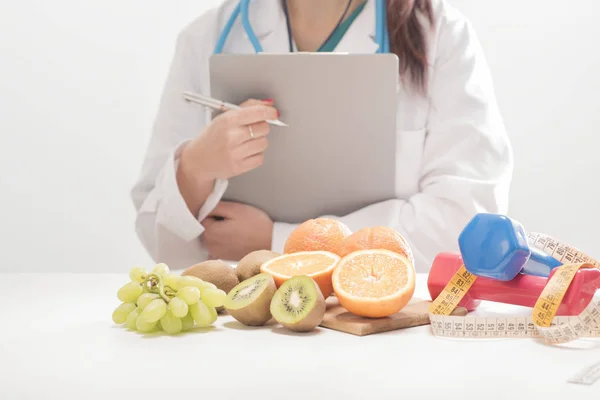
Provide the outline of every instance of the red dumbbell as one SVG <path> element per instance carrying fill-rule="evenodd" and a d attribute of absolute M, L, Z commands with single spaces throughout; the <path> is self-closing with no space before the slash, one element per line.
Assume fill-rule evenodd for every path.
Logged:
<path fill-rule="evenodd" d="M 529 307 L 534 307 L 549 278 L 523 274 L 518 274 L 513 280 L 503 281 L 482 277 L 478 277 L 458 305 L 466 308 L 470 311 L 475 310 L 482 300 Z M 571 316 L 578 315 L 587 307 L 595 293 L 600 287 L 600 269 L 594 268 L 583 268 L 578 270 L 562 300 L 556 315 L 561 316 Z M 464 263 L 459 253 L 440 253 L 434 260 L 428 278 L 428 288 L 432 299 L 437 298 L 447 284 Z M 554 269 L 549 276 L 552 277 L 555 271 Z"/>

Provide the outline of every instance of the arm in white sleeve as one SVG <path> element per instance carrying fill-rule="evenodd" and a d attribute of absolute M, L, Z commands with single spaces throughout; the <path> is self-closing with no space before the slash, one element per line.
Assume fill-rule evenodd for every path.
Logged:
<path fill-rule="evenodd" d="M 184 268 L 207 258 L 207 253 L 199 239 L 204 230 L 200 222 L 218 203 L 227 186 L 227 181 L 217 181 L 213 191 L 203 205 L 198 215 L 193 215 L 188 208 L 180 192 L 176 179 L 179 157 L 184 145 L 192 138 L 200 133 L 207 119 L 206 111 L 198 105 L 185 101 L 181 96 L 184 91 L 206 92 L 201 84 L 198 76 L 203 70 L 199 56 L 194 50 L 184 31 L 178 38 L 174 56 L 160 102 L 157 116 L 148 148 L 144 160 L 141 173 L 131 192 L 131 196 L 137 213 L 135 224 L 136 232 L 140 241 L 155 262 L 164 262 L 172 268 Z"/>
<path fill-rule="evenodd" d="M 342 221 L 353 231 L 369 226 L 383 225 L 394 228 L 406 238 L 413 249 L 417 271 L 428 272 L 437 253 L 445 251 L 456 251 L 458 247 L 458 235 L 471 217 L 478 212 L 506 213 L 508 208 L 508 198 L 513 166 L 512 150 L 497 106 L 490 72 L 476 36 L 467 21 L 461 20 L 446 23 L 442 20 L 429 90 L 430 104 L 418 192 L 406 199 L 395 199 L 371 205 L 345 216 L 327 216 Z M 286 238 L 297 225 L 277 222 L 274 228 L 272 247 L 274 251 L 282 251 Z"/>

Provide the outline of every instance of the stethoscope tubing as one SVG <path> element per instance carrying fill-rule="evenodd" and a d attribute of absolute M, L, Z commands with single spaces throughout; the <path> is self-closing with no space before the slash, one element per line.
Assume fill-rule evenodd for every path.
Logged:
<path fill-rule="evenodd" d="M 249 21 L 249 4 L 250 0 L 240 0 L 238 4 L 227 21 L 215 45 L 214 54 L 218 54 L 222 53 L 225 43 L 236 20 L 241 15 L 242 24 L 250 42 L 257 53 L 263 52 L 263 49 Z M 389 36 L 387 24 L 387 15 L 386 0 L 374 0 L 376 3 L 376 24 L 375 39 L 379 46 L 377 53 L 389 53 Z"/>

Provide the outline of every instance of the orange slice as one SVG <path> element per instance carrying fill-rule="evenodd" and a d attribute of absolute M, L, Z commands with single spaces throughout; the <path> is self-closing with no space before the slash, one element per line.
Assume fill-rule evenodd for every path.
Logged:
<path fill-rule="evenodd" d="M 288 279 L 294 276 L 303 275 L 309 276 L 316 282 L 325 298 L 329 296 L 333 293 L 332 276 L 334 270 L 340 258 L 337 254 L 325 251 L 305 251 L 286 254 L 273 258 L 265 262 L 261 266 L 261 272 L 268 273 L 273 277 L 278 288 Z"/>
<path fill-rule="evenodd" d="M 414 293 L 416 281 L 416 273 L 412 262 L 405 256 L 392 251 L 380 249 L 354 251 L 341 259 L 332 276 L 332 282 L 335 293 L 341 305 L 350 312 L 356 315 L 373 318 L 387 317 L 399 311 L 407 305 Z"/>

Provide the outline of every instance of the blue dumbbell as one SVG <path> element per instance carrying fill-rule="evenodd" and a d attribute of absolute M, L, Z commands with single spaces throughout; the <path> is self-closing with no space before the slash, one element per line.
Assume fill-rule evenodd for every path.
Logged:
<path fill-rule="evenodd" d="M 538 249 L 529 246 L 523 226 L 515 220 L 503 215 L 483 213 L 479 213 L 467 224 L 459 236 L 459 246 L 466 270 L 475 275 L 505 281 L 513 280 L 519 273 L 538 276 L 548 277 L 553 269 L 563 264 L 562 263 Z"/>

